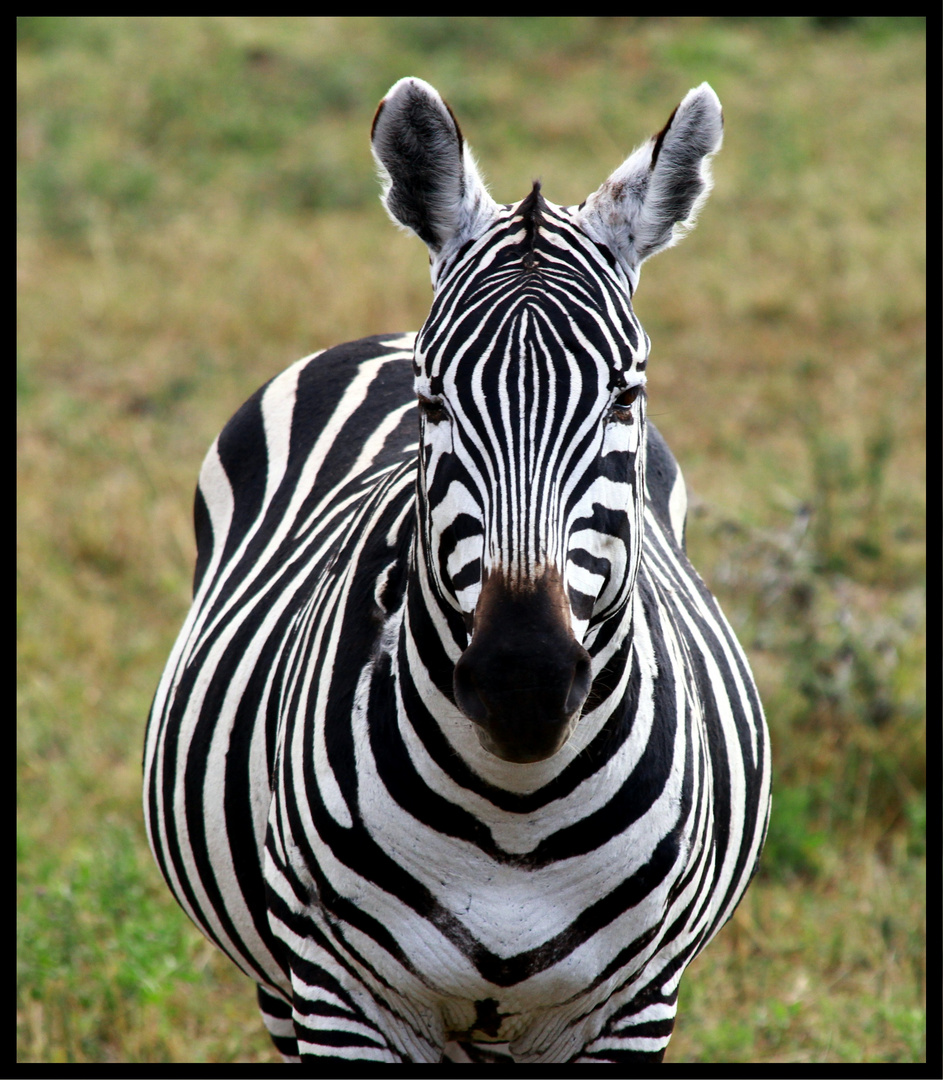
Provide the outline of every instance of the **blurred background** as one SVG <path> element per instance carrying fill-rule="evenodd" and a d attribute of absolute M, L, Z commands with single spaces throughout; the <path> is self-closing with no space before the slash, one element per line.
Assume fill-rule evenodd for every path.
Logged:
<path fill-rule="evenodd" d="M 685 975 L 669 1061 L 915 1061 L 925 1058 L 925 414 L 925 21 L 911 18 L 673 19 L 593 18 L 17 18 L 18 876 L 17 1060 L 23 1061 L 276 1061 L 247 980 L 191 926 L 166 889 L 147 848 L 140 805 L 140 757 L 150 698 L 188 606 L 193 565 L 192 493 L 204 452 L 232 412 L 262 383 L 310 351 L 369 334 L 419 329 L 431 302 L 426 252 L 421 242 L 393 228 L 381 207 L 367 138 L 377 101 L 401 75 L 424 77 L 450 102 L 499 202 L 520 200 L 538 177 L 550 201 L 580 203 L 640 141 L 661 128 L 687 89 L 708 79 L 723 101 L 727 128 L 713 195 L 684 245 L 645 264 L 635 307 L 652 340 L 648 409 L 680 460 L 693 496 L 687 536 L 692 560 L 717 595 L 752 660 L 774 740 L 774 810 L 761 871 L 731 923 Z"/>

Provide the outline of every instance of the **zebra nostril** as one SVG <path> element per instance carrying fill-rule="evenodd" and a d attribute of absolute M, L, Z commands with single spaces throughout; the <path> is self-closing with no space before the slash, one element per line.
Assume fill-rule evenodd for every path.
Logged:
<path fill-rule="evenodd" d="M 575 662 L 573 678 L 564 708 L 567 715 L 572 716 L 582 707 L 591 689 L 592 681 L 591 659 L 587 651 L 581 647 Z"/>
<path fill-rule="evenodd" d="M 458 706 L 467 717 L 476 723 L 484 723 L 488 716 L 488 710 L 478 691 L 475 680 L 466 657 L 467 652 L 459 660 L 455 668 L 453 680 L 453 688 Z"/>

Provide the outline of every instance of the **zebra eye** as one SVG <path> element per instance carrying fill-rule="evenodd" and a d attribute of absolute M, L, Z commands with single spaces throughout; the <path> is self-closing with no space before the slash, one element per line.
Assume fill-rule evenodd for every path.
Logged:
<path fill-rule="evenodd" d="M 613 403 L 612 412 L 613 419 L 628 423 L 634 423 L 634 418 L 632 412 L 632 406 L 638 398 L 641 390 L 641 386 L 634 386 L 625 389 L 618 395 Z"/>
<path fill-rule="evenodd" d="M 419 406 L 422 413 L 428 421 L 434 424 L 440 423 L 448 418 L 448 414 L 441 399 L 431 399 L 419 393 L 418 398 Z"/>

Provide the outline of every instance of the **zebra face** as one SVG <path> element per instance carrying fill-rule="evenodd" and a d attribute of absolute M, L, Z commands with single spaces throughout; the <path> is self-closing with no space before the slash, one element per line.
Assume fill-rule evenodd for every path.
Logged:
<path fill-rule="evenodd" d="M 415 387 L 420 408 L 421 442 L 418 494 L 423 591 L 427 605 L 438 605 L 453 638 L 445 650 L 459 653 L 452 680 L 455 702 L 475 725 L 484 748 L 509 761 L 536 761 L 553 755 L 569 737 L 591 688 L 593 656 L 602 627 L 626 615 L 641 556 L 645 440 L 644 383 L 649 344 L 630 303 L 642 260 L 676 241 L 676 226 L 690 225 L 711 186 L 707 160 L 721 146 L 722 122 L 719 101 L 706 83 L 687 95 L 661 132 L 637 150 L 577 209 L 545 202 L 538 186 L 518 205 L 499 207 L 485 189 L 453 115 L 434 89 L 418 79 L 403 79 L 381 103 L 374 120 L 373 151 L 384 178 L 384 203 L 395 221 L 416 233 L 429 247 L 435 299 L 415 349 Z"/>
<path fill-rule="evenodd" d="M 575 224 L 569 211 L 545 202 L 537 186 L 522 203 L 504 210 L 484 235 L 448 267 L 439 267 L 437 294 L 430 315 L 417 339 L 415 366 L 422 438 L 419 495 L 425 565 L 437 599 L 461 614 L 472 638 L 455 668 L 455 702 L 477 726 L 486 749 L 512 761 L 539 760 L 556 752 L 571 732 L 592 685 L 591 645 L 601 624 L 624 613 L 640 560 L 644 449 L 644 372 L 650 343 L 631 309 L 628 280 L 614 259 Z"/>
<path fill-rule="evenodd" d="M 537 187 L 519 206 L 509 208 L 448 274 L 441 275 L 433 308 L 417 340 L 414 371 L 423 440 L 420 476 L 429 570 L 438 592 L 470 625 L 486 578 L 497 573 L 524 590 L 553 570 L 566 594 L 571 628 L 581 641 L 590 625 L 623 605 L 638 543 L 629 509 L 639 503 L 644 427 L 644 385 L 649 343 L 632 310 L 625 278 L 606 252 L 573 225 L 567 210 L 545 203 Z"/>

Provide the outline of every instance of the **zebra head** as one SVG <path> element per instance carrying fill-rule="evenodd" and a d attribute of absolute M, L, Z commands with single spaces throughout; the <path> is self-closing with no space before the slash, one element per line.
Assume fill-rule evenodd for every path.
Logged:
<path fill-rule="evenodd" d="M 680 226 L 690 226 L 710 189 L 709 157 L 721 147 L 721 103 L 706 83 L 688 93 L 661 132 L 638 149 L 578 208 L 547 203 L 538 185 L 518 204 L 500 206 L 489 196 L 452 112 L 431 85 L 409 77 L 398 82 L 381 103 L 373 124 L 373 151 L 384 178 L 384 204 L 395 221 L 419 235 L 429 248 L 435 301 L 416 343 L 414 368 L 422 434 L 419 475 L 420 569 L 427 606 L 438 609 L 455 645 L 454 697 L 488 751 L 510 762 L 538 761 L 554 755 L 570 736 L 605 658 L 625 636 L 642 545 L 645 448 L 645 373 L 650 343 L 633 312 L 631 301 L 643 260 L 676 241 Z"/>

